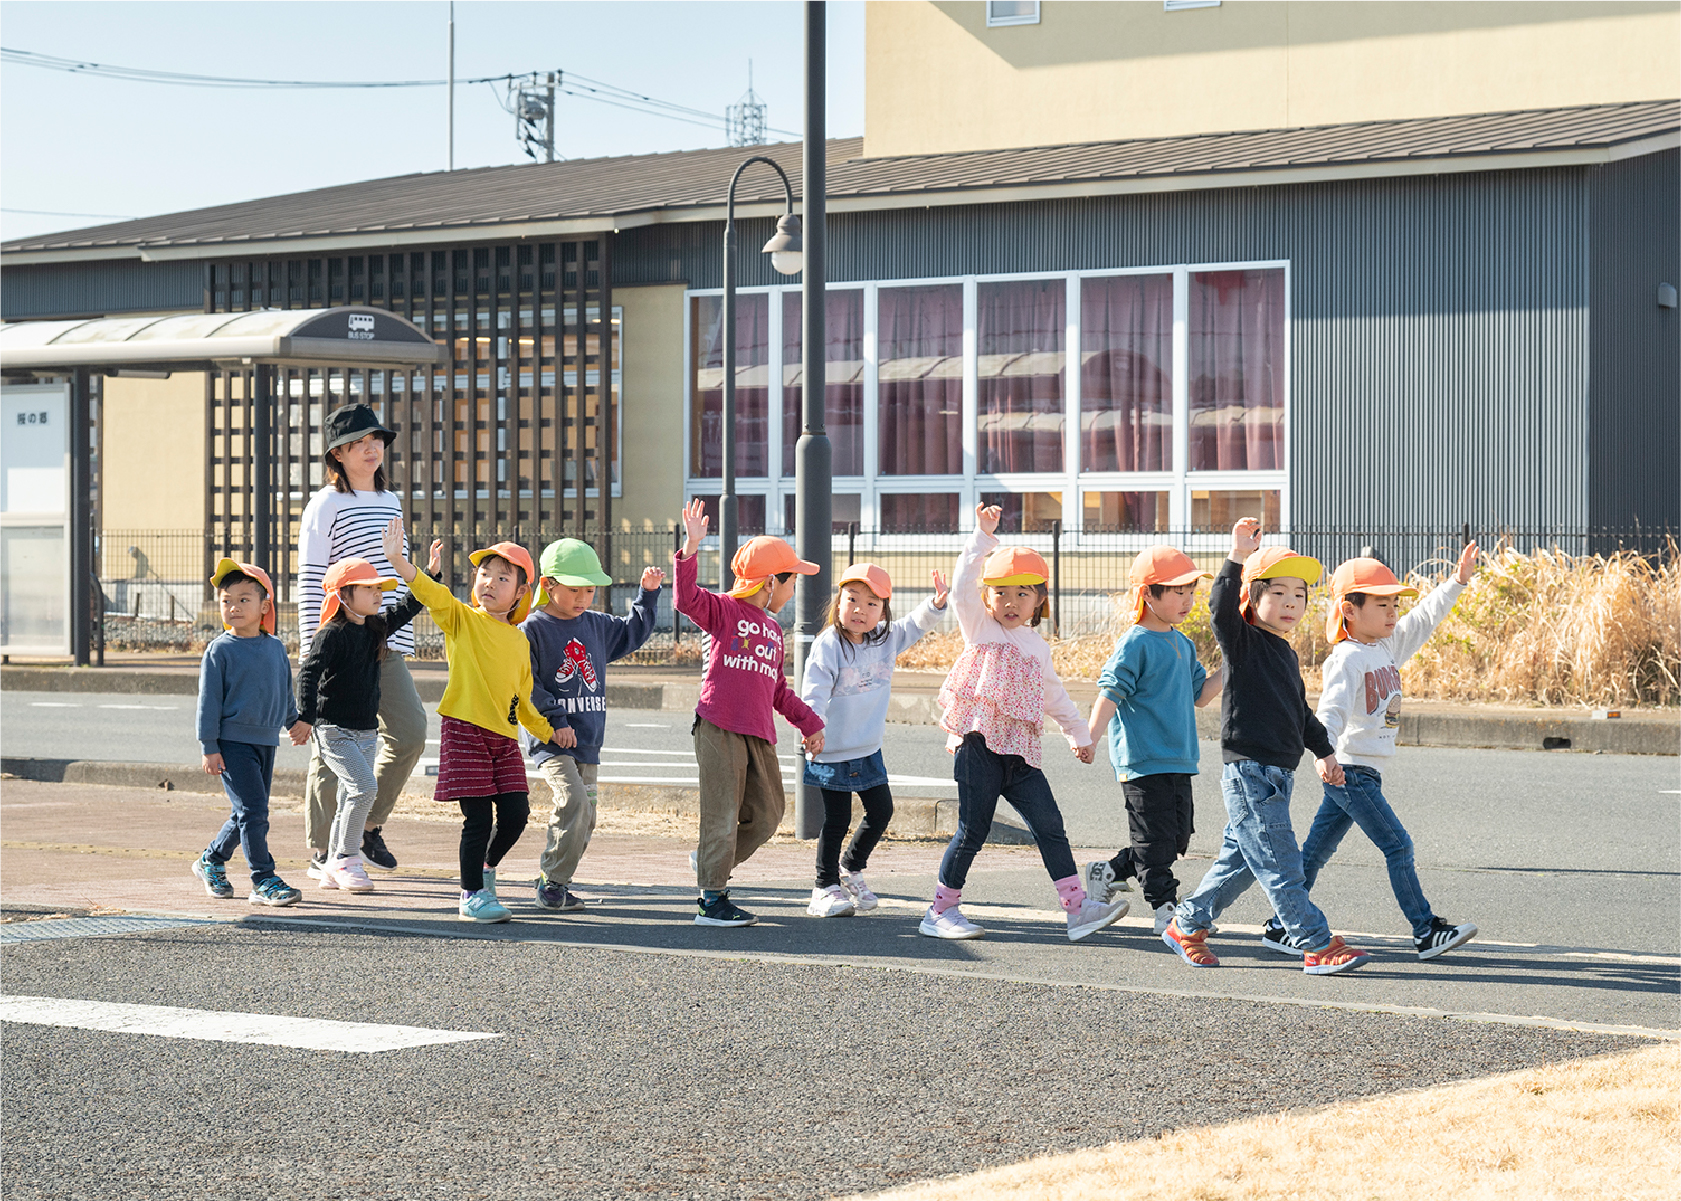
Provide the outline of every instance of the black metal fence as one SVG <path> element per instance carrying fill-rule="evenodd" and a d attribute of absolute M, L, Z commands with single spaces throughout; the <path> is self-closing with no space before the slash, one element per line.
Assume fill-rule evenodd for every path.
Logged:
<path fill-rule="evenodd" d="M 185 650 L 201 646 L 220 630 L 214 600 L 203 574 L 203 563 L 225 553 L 242 558 L 247 548 L 213 546 L 202 531 L 104 530 L 98 548 L 102 605 L 96 644 L 114 649 Z M 1457 529 L 1301 528 L 1265 539 L 1316 557 L 1329 568 L 1349 557 L 1371 554 L 1398 572 L 1446 575 L 1468 538 L 1490 551 L 1501 544 L 1523 552 L 1554 549 L 1575 556 L 1630 551 L 1671 560 L 1676 557 L 1676 531 L 1641 529 L 1571 529 L 1527 530 L 1462 526 Z M 1126 590 L 1127 570 L 1140 549 L 1165 542 L 1177 546 L 1211 571 L 1229 551 L 1230 531 L 1206 529 L 1175 531 L 1065 530 L 1054 521 L 1039 529 L 1004 534 L 1006 542 L 1037 548 L 1051 567 L 1053 629 L 1069 638 L 1113 629 L 1116 595 Z M 682 654 L 697 630 L 672 610 L 669 572 L 680 534 L 673 530 L 620 531 L 588 536 L 616 583 L 598 591 L 597 607 L 623 614 L 635 595 L 638 578 L 647 566 L 665 570 L 655 634 L 635 659 L 660 663 Z M 836 573 L 852 562 L 870 561 L 886 569 L 907 598 L 921 596 L 936 569 L 949 576 L 964 538 L 959 534 L 870 531 L 838 524 L 832 542 L 832 565 Z M 468 579 L 470 546 L 446 544 L 446 577 L 458 590 Z M 418 651 L 423 658 L 442 657 L 442 637 L 424 614 L 415 624 Z M 702 584 L 716 587 L 721 573 L 716 536 L 703 543 L 699 573 Z M 278 632 L 295 649 L 297 642 L 296 607 L 284 599 L 279 606 Z M 427 530 L 410 532 L 415 560 L 423 561 L 431 539 Z M 535 555 L 557 532 L 532 541 Z M 782 615 L 791 622 L 794 605 Z"/>

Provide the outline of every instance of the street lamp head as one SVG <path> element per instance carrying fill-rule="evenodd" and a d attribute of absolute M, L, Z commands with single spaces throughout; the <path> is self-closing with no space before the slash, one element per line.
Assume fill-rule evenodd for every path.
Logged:
<path fill-rule="evenodd" d="M 776 234 L 762 247 L 764 253 L 770 253 L 773 267 L 781 274 L 792 275 L 800 273 L 803 268 L 803 245 L 800 218 L 793 213 L 787 213 L 778 219 Z"/>

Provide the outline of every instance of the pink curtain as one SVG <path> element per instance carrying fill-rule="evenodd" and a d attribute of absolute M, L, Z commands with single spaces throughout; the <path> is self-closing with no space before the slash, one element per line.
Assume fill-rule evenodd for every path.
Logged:
<path fill-rule="evenodd" d="M 962 474 L 962 411 L 963 309 L 961 284 L 930 287 L 883 288 L 878 291 L 878 470 L 881 475 L 930 474 Z"/>
<path fill-rule="evenodd" d="M 1173 283 L 1171 274 L 1099 278 L 1083 281 L 1081 297 L 1081 379 L 1082 471 L 1164 471 L 1172 468 L 1172 337 Z"/>
<path fill-rule="evenodd" d="M 768 472 L 768 319 L 769 297 L 766 293 L 737 294 L 736 383 L 736 470 L 739 477 L 765 477 Z M 722 473 L 722 297 L 695 297 L 691 314 L 691 474 L 695 477 L 720 477 Z"/>
<path fill-rule="evenodd" d="M 983 283 L 978 288 L 978 348 L 977 469 L 984 473 L 1062 471 L 1063 460 L 1066 287 L 1063 279 Z"/>
<path fill-rule="evenodd" d="M 1285 289 L 1282 269 L 1193 273 L 1189 280 L 1190 470 L 1273 470 L 1284 466 L 1284 402 Z"/>
<path fill-rule="evenodd" d="M 833 475 L 861 475 L 863 471 L 863 290 L 838 290 L 825 293 L 826 378 L 824 419 L 832 451 Z M 795 476 L 794 448 L 803 426 L 803 296 L 797 292 L 784 293 L 783 334 L 783 440 L 782 473 L 786 479 Z"/>
<path fill-rule="evenodd" d="M 913 533 L 942 534 L 959 532 L 959 493 L 878 493 L 880 531 L 884 533 Z"/>

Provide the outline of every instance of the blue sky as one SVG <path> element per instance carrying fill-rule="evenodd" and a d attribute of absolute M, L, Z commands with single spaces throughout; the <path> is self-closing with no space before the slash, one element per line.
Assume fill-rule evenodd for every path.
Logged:
<path fill-rule="evenodd" d="M 446 157 L 446 89 L 295 91 L 216 90 L 113 80 L 7 64 L 0 72 L 0 222 L 3 238 L 101 224 L 105 218 L 25 214 L 12 209 L 141 217 L 369 178 L 443 169 Z M 58 1 L 0 3 L 0 39 L 6 48 L 145 69 L 264 79 L 358 80 L 443 78 L 447 69 L 447 4 L 439 0 L 318 0 L 83 3 Z M 455 7 L 457 78 L 560 68 L 685 106 L 720 113 L 747 89 L 748 60 L 771 127 L 798 131 L 802 118 L 802 5 L 782 0 L 621 0 L 611 3 L 458 1 Z M 556 152 L 570 158 L 649 153 L 724 144 L 722 131 L 640 114 L 579 98 L 560 98 Z M 863 4 L 829 3 L 829 136 L 863 133 Z M 527 161 L 514 136 L 514 119 L 498 104 L 502 85 L 457 85 L 455 143 L 457 168 Z"/>

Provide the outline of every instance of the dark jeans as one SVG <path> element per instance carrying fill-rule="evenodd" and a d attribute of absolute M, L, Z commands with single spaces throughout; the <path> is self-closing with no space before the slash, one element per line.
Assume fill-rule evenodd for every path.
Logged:
<path fill-rule="evenodd" d="M 221 781 L 231 805 L 231 815 L 205 852 L 207 859 L 225 865 L 237 848 L 243 853 L 254 883 L 276 875 L 274 861 L 267 844 L 269 826 L 269 801 L 276 747 L 222 740 L 219 744 L 224 766 Z"/>
<path fill-rule="evenodd" d="M 1179 882 L 1171 869 L 1176 858 L 1186 854 L 1194 828 L 1191 775 L 1176 773 L 1139 776 L 1122 783 L 1128 818 L 1131 846 L 1120 851 L 1110 862 L 1119 879 L 1138 878 L 1150 909 L 1177 903 Z"/>
<path fill-rule="evenodd" d="M 1357 824 L 1385 858 L 1392 891 L 1416 939 L 1429 935 L 1434 914 L 1422 891 L 1415 868 L 1413 841 L 1382 793 L 1381 775 L 1377 770 L 1359 765 L 1346 765 L 1344 786 L 1324 785 L 1324 798 L 1302 847 L 1304 886 L 1311 892 L 1321 868 L 1330 859 L 1351 826 Z"/>
<path fill-rule="evenodd" d="M 1037 844 L 1045 867 L 1054 881 L 1078 874 L 1061 817 L 1047 779 L 1039 768 L 1028 765 L 1021 756 L 996 754 L 987 747 L 981 734 L 969 733 L 955 753 L 954 773 L 959 803 L 957 829 L 942 859 L 938 880 L 948 888 L 962 889 L 970 866 L 987 839 L 1000 795 L 1017 810 Z"/>
<path fill-rule="evenodd" d="M 462 891 L 475 892 L 484 888 L 483 870 L 485 866 L 495 867 L 518 840 L 529 819 L 528 793 L 523 792 L 507 792 L 488 797 L 463 797 L 457 799 L 464 816 L 460 847 L 460 870 Z"/>
<path fill-rule="evenodd" d="M 852 816 L 852 793 L 823 789 L 825 819 L 817 845 L 817 887 L 825 888 L 840 882 L 841 844 L 845 840 Z M 844 865 L 847 871 L 860 872 L 867 866 L 869 855 L 885 832 L 894 811 L 890 787 L 883 784 L 858 793 L 865 813 L 845 854 Z"/>

